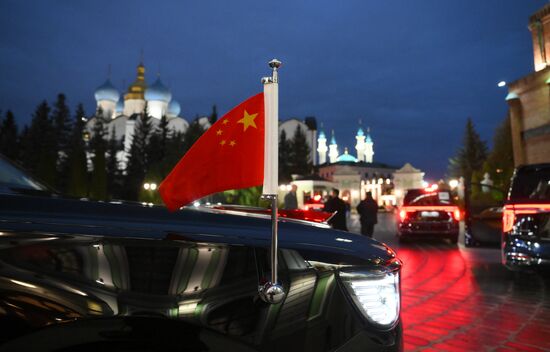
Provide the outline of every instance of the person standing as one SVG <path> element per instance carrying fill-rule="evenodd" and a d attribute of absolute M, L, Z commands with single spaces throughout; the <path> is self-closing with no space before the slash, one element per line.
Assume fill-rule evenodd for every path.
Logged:
<path fill-rule="evenodd" d="M 297 186 L 294 184 L 292 184 L 291 189 L 291 191 L 285 195 L 284 200 L 284 209 L 289 210 L 297 209 L 298 207 L 297 196 L 296 194 L 297 190 Z"/>
<path fill-rule="evenodd" d="M 336 212 L 335 214 L 328 222 L 332 227 L 332 228 L 341 230 L 348 231 L 346 220 L 346 204 L 343 200 L 339 198 L 339 190 L 335 188 L 331 190 L 331 194 L 324 206 L 323 211 L 328 212 Z"/>
<path fill-rule="evenodd" d="M 361 234 L 367 236 L 371 238 L 373 237 L 374 227 L 377 222 L 377 218 L 378 206 L 377 202 L 373 198 L 371 192 L 366 192 L 366 198 L 358 204 L 356 209 L 360 216 L 361 230 Z"/>

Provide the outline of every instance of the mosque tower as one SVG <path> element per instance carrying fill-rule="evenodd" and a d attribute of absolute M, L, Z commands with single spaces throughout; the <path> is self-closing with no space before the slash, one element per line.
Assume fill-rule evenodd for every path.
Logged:
<path fill-rule="evenodd" d="M 110 119 L 115 117 L 116 106 L 118 101 L 119 101 L 120 95 L 117 89 L 113 85 L 109 78 L 102 85 L 97 88 L 94 95 L 97 103 L 97 111 L 101 110 L 104 118 Z"/>
<path fill-rule="evenodd" d="M 364 154 L 365 152 L 365 161 L 368 163 L 372 163 L 373 161 L 374 150 L 373 146 L 374 144 L 371 138 L 370 133 L 370 128 L 367 129 L 367 134 L 365 140 L 365 149 Z"/>
<path fill-rule="evenodd" d="M 329 161 L 330 163 L 334 163 L 336 162 L 339 155 L 338 148 L 338 146 L 337 146 L 334 134 L 334 130 L 332 130 L 331 142 L 329 146 Z"/>
<path fill-rule="evenodd" d="M 160 81 L 160 73 L 157 79 L 150 87 L 146 88 L 144 97 L 147 101 L 148 114 L 154 118 L 161 119 L 163 115 L 166 115 L 170 101 L 171 101 L 172 95 L 169 89 Z"/>
<path fill-rule="evenodd" d="M 323 130 L 321 130 L 319 134 L 317 151 L 319 156 L 319 164 L 321 165 L 326 163 L 327 153 L 328 149 L 327 144 L 327 140 L 325 134 Z"/>
<path fill-rule="evenodd" d="M 147 85 L 145 81 L 145 68 L 142 62 L 137 66 L 137 77 L 135 81 L 130 85 L 128 89 L 128 93 L 125 94 L 124 99 L 125 100 L 123 114 L 126 116 L 130 116 L 134 114 L 138 114 L 143 112 L 145 108 L 145 92 L 147 88 Z"/>
<path fill-rule="evenodd" d="M 365 136 L 364 132 L 360 126 L 359 128 L 356 137 L 355 137 L 357 141 L 355 149 L 357 150 L 357 157 L 358 161 L 365 161 L 365 147 L 366 149 L 365 140 Z"/>

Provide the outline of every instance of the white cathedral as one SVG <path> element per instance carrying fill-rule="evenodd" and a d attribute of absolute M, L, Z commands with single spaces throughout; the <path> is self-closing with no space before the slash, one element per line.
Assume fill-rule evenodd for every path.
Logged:
<path fill-rule="evenodd" d="M 127 92 L 122 96 L 109 79 L 95 90 L 95 99 L 97 103 L 95 116 L 88 120 L 86 124 L 86 131 L 91 135 L 99 113 L 105 121 L 105 125 L 108 137 L 114 129 L 114 137 L 118 140 L 124 139 L 124 150 L 120 152 L 118 158 L 123 164 L 126 159 L 126 152 L 129 151 L 137 118 L 146 108 L 149 115 L 153 117 L 151 120 L 154 127 L 158 125 L 162 116 L 166 116 L 169 129 L 176 132 L 185 132 L 190 124 L 180 115 L 181 109 L 179 102 L 172 98 L 172 93 L 162 82 L 159 75 L 154 83 L 149 86 L 145 80 L 145 66 L 141 62 L 137 68 L 137 76 L 135 81 L 128 87 Z M 207 117 L 200 117 L 199 122 L 206 130 L 210 125 Z"/>

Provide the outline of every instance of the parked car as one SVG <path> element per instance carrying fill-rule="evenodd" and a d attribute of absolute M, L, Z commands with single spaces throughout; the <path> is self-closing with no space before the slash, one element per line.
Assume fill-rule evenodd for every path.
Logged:
<path fill-rule="evenodd" d="M 65 198 L 53 192 L 0 157 L 0 327 L 0 350 L 29 351 L 105 351 L 152 350 L 167 351 L 349 351 L 362 350 L 399 351 L 403 348 L 400 316 L 400 262 L 390 248 L 366 237 L 330 229 L 326 224 L 283 218 L 279 222 L 278 274 L 285 293 L 282 303 L 270 304 L 261 299 L 258 288 L 270 278 L 271 223 L 268 215 L 208 208 L 186 208 L 171 214 L 164 207 L 120 202 L 102 202 Z"/>
<path fill-rule="evenodd" d="M 511 270 L 519 270 L 550 266 L 550 164 L 538 164 L 518 167 L 513 176 L 507 202 L 503 210 L 502 260 L 503 264 Z"/>
<path fill-rule="evenodd" d="M 477 245 L 492 245 L 499 246 L 501 242 L 502 228 L 502 221 L 503 207 L 491 207 L 483 210 L 478 214 L 473 214 L 470 219 L 469 224 L 469 228 L 467 228 L 464 234 L 465 240 L 465 245 L 469 247 Z"/>
<path fill-rule="evenodd" d="M 439 190 L 433 186 L 425 189 L 410 189 L 405 195 L 403 204 L 400 208 L 398 214 L 398 219 L 397 234 L 400 241 L 407 239 L 425 237 L 448 239 L 454 244 L 458 242 L 459 228 L 459 224 L 461 217 L 461 211 L 454 203 L 449 191 Z"/>

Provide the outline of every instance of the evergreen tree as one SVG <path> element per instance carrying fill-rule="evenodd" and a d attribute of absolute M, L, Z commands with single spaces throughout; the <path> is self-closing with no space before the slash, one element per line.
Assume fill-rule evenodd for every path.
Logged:
<path fill-rule="evenodd" d="M 67 154 L 66 171 L 68 175 L 68 182 L 66 190 L 66 193 L 72 196 L 79 197 L 84 197 L 88 195 L 88 176 L 87 165 L 86 146 L 83 138 L 84 134 L 85 120 L 85 112 L 82 104 L 78 104 L 74 117 L 73 127 L 71 132 Z"/>
<path fill-rule="evenodd" d="M 64 94 L 58 94 L 51 117 L 54 130 L 57 159 L 57 173 L 56 182 L 59 189 L 65 190 L 67 187 L 69 176 L 67 172 L 68 170 L 67 158 L 69 151 L 69 147 L 72 129 L 69 109 L 66 104 L 66 98 Z"/>
<path fill-rule="evenodd" d="M 279 182 L 283 183 L 287 183 L 292 180 L 291 173 L 290 159 L 291 157 L 291 142 L 287 138 L 285 130 L 282 130 L 280 135 L 279 142 Z"/>
<path fill-rule="evenodd" d="M 310 158 L 310 148 L 307 142 L 305 133 L 304 133 L 299 125 L 296 130 L 293 138 L 291 144 L 289 159 L 290 171 L 291 174 L 308 175 L 312 173 L 312 164 Z"/>
<path fill-rule="evenodd" d="M 51 185 L 55 185 L 56 167 L 57 156 L 55 151 L 56 145 L 54 129 L 50 117 L 50 108 L 47 102 L 45 100 L 36 107 L 29 129 L 21 141 L 21 160 L 24 167 L 26 168 L 43 182 Z"/>
<path fill-rule="evenodd" d="M 483 164 L 487 157 L 487 147 L 486 142 L 481 140 L 481 138 L 475 129 L 474 125 L 470 117 L 468 119 L 466 125 L 463 141 L 463 145 L 459 150 L 456 156 L 449 161 L 449 171 L 452 177 L 464 177 L 466 181 L 471 182 L 474 171 L 478 170 L 482 170 Z"/>
<path fill-rule="evenodd" d="M 110 198 L 121 198 L 120 189 L 122 185 L 121 178 L 121 172 L 119 162 L 117 156 L 118 152 L 122 150 L 123 148 L 121 141 L 117 140 L 114 125 L 111 130 L 111 131 L 107 145 L 106 173 L 107 177 L 107 191 Z"/>
<path fill-rule="evenodd" d="M 211 115 L 210 113 L 209 120 L 210 124 L 212 125 L 216 122 L 218 118 L 217 109 L 216 105 L 213 105 Z"/>
<path fill-rule="evenodd" d="M 183 154 L 185 154 L 197 140 L 201 137 L 205 130 L 200 124 L 197 117 L 188 127 L 183 136 Z"/>
<path fill-rule="evenodd" d="M 95 119 L 95 123 L 93 129 L 93 135 L 90 141 L 90 147 L 92 155 L 92 164 L 93 168 L 91 178 L 90 198 L 102 200 L 107 200 L 107 184 L 106 163 L 106 159 L 105 155 L 106 151 L 105 128 L 105 122 L 102 114 L 98 113 Z"/>
<path fill-rule="evenodd" d="M 493 147 L 488 157 L 487 161 L 486 170 L 490 175 L 494 183 L 494 186 L 502 190 L 507 191 L 509 187 L 510 180 L 512 176 L 514 169 L 513 151 L 510 119 L 508 115 L 496 129 L 493 139 Z"/>
<path fill-rule="evenodd" d="M 131 146 L 129 151 L 128 160 L 126 168 L 126 175 L 124 185 L 124 198 L 130 200 L 137 200 L 147 171 L 150 165 L 150 161 L 147 156 L 149 139 L 153 131 L 152 126 L 151 117 L 147 114 L 145 110 L 137 119 L 134 129 Z"/>
<path fill-rule="evenodd" d="M 0 128 L 0 153 L 13 160 L 17 159 L 18 153 L 18 134 L 17 127 L 13 113 L 9 109 L 6 114 L 5 118 L 2 122 Z"/>

